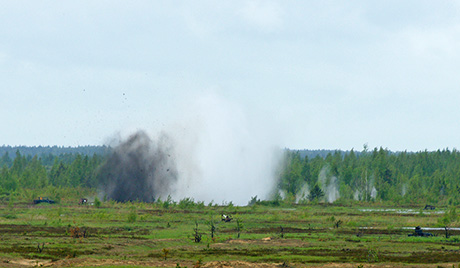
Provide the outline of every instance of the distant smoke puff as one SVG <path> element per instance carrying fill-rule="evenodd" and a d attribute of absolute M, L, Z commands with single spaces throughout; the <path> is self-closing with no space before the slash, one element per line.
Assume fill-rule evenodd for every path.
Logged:
<path fill-rule="evenodd" d="M 177 168 L 172 154 L 173 148 L 169 138 L 164 134 L 154 143 L 145 132 L 139 131 L 117 146 L 104 164 L 99 168 L 98 177 L 100 183 L 99 187 L 102 192 L 107 198 L 122 202 L 139 200 L 137 201 L 151 202 L 160 196 L 168 195 L 171 185 L 177 181 Z"/>
<path fill-rule="evenodd" d="M 308 183 L 305 183 L 302 187 L 299 193 L 297 193 L 296 198 L 296 203 L 298 203 L 303 200 L 304 200 L 309 196 L 310 192 L 309 186 Z"/>
<path fill-rule="evenodd" d="M 330 167 L 328 166 L 324 166 L 326 167 L 323 167 L 319 174 L 318 181 L 325 195 L 327 202 L 331 203 L 335 202 L 339 197 L 340 199 L 339 189 L 338 178 L 334 176 L 330 176 L 328 173 L 330 172 Z"/>

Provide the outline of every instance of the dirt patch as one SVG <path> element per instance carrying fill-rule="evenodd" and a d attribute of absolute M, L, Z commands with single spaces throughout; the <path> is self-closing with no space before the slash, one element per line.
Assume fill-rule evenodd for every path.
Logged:
<path fill-rule="evenodd" d="M 178 264 L 182 267 L 193 267 L 194 263 L 190 261 L 174 261 L 170 260 L 164 261 L 155 260 L 147 261 L 125 260 L 105 259 L 79 258 L 72 259 L 66 259 L 54 262 L 47 267 L 73 267 L 104 266 L 130 266 L 153 267 L 174 267 Z"/>
<path fill-rule="evenodd" d="M 26 225 L 22 225 L 4 224 L 0 226 L 0 233 L 5 234 L 21 235 L 31 237 L 58 237 L 69 236 L 70 230 L 75 226 L 58 227 L 44 226 Z M 149 235 L 151 231 L 159 228 L 142 228 L 120 227 L 103 228 L 85 227 L 79 227 L 80 229 L 85 230 L 89 236 L 95 236 L 106 235 L 123 237 L 132 239 L 133 238 L 142 239 L 138 236 Z"/>
<path fill-rule="evenodd" d="M 1 267 L 47 267 L 53 264 L 51 260 L 33 259 L 17 259 L 15 260 L 3 260 L 0 264 Z"/>
<path fill-rule="evenodd" d="M 283 227 L 282 231 L 280 227 L 273 227 L 269 228 L 254 228 L 245 232 L 249 233 L 264 234 L 277 233 L 281 233 L 281 232 L 285 234 L 294 233 L 314 233 L 323 232 L 326 230 L 322 229 L 311 229 L 309 228 L 305 229 L 301 228 L 285 227 Z"/>
<path fill-rule="evenodd" d="M 253 263 L 241 261 L 212 261 L 204 264 L 200 267 L 207 267 L 228 268 L 244 268 L 248 267 L 255 268 L 270 268 L 279 267 L 277 268 L 284 267 L 290 267 L 289 265 L 281 263 Z"/>
<path fill-rule="evenodd" d="M 228 243 L 233 244 L 248 244 L 252 242 L 253 241 L 248 240 L 236 239 L 232 240 L 229 240 Z"/>
<path fill-rule="evenodd" d="M 277 246 L 291 247 L 289 246 L 296 247 L 304 247 L 308 246 L 308 243 L 301 241 L 293 239 L 278 239 L 270 237 L 266 237 L 259 240 L 253 240 L 235 239 L 229 240 L 225 243 L 219 243 L 214 244 L 214 246 L 221 245 L 233 244 L 248 245 L 253 245 L 272 246 L 279 247 Z"/>
<path fill-rule="evenodd" d="M 68 227 L 53 227 L 41 226 L 23 225 L 4 224 L 0 225 L 0 233 L 5 234 L 26 234 L 30 236 L 34 234 L 36 234 L 40 236 L 61 236 L 66 232 L 67 228 Z"/>

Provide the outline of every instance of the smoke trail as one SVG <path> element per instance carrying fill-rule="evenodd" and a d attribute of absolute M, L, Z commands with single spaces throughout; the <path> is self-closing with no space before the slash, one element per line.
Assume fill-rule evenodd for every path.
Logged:
<path fill-rule="evenodd" d="M 145 132 L 139 131 L 131 136 L 116 147 L 113 152 L 99 169 L 98 178 L 100 183 L 99 187 L 100 191 L 110 199 L 122 202 L 140 200 L 138 201 L 151 202 L 156 198 L 167 193 L 171 190 L 171 186 L 177 181 L 177 171 L 174 159 L 171 157 L 173 148 L 169 138 L 164 134 L 154 143 Z"/>

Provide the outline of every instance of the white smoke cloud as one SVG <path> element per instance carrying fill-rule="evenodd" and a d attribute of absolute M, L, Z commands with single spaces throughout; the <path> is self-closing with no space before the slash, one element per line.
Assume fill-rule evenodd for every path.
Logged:
<path fill-rule="evenodd" d="M 355 200 L 359 201 L 363 199 L 362 192 L 358 190 L 355 190 L 354 195 L 353 194 L 354 200 Z"/>
<path fill-rule="evenodd" d="M 404 197 L 407 191 L 407 184 L 403 184 L 402 187 L 401 191 L 401 195 Z"/>
<path fill-rule="evenodd" d="M 253 119 L 239 106 L 214 95 L 207 95 L 198 98 L 185 105 L 179 120 L 167 130 L 175 144 L 175 151 L 173 156 L 177 164 L 178 176 L 178 181 L 170 194 L 176 201 L 189 196 L 197 201 L 213 202 L 217 203 L 232 202 L 238 205 L 245 205 L 254 196 L 264 199 L 268 198 L 275 185 L 274 172 L 278 159 L 277 152 L 281 152 L 275 145 L 273 132 L 264 126 L 261 121 Z"/>
<path fill-rule="evenodd" d="M 372 189 L 370 195 L 372 199 L 375 199 L 377 196 L 378 192 L 375 187 L 376 186 L 372 186 Z"/>
<path fill-rule="evenodd" d="M 378 192 L 375 187 L 374 184 L 374 178 L 372 175 L 371 178 L 361 178 L 364 180 L 363 183 L 362 187 L 355 190 L 354 195 L 354 199 L 358 201 L 367 200 L 365 199 L 369 197 L 374 200 L 377 196 Z"/>
<path fill-rule="evenodd" d="M 340 199 L 339 189 L 338 178 L 334 176 L 329 176 L 329 168 L 330 167 L 326 166 L 321 169 L 321 170 L 318 177 L 318 181 L 325 195 L 327 202 L 331 203 L 335 202 L 339 197 Z"/>
<path fill-rule="evenodd" d="M 333 203 L 334 202 L 338 199 L 340 198 L 338 181 L 337 177 L 333 176 L 332 176 L 328 185 L 325 192 L 325 195 L 329 203 Z"/>
<path fill-rule="evenodd" d="M 298 194 L 297 192 L 296 199 L 296 203 L 298 203 L 304 200 L 309 196 L 310 192 L 309 186 L 308 183 L 305 183 L 302 187 Z"/>

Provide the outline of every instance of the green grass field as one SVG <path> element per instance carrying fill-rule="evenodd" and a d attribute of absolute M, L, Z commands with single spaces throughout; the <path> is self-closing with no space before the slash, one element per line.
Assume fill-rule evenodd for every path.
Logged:
<path fill-rule="evenodd" d="M 403 227 L 443 227 L 447 224 L 452 228 L 458 226 L 456 211 L 448 213 L 448 208 L 438 208 L 433 211 L 423 211 L 421 207 L 405 208 L 382 207 L 383 205 L 297 205 L 272 207 L 258 205 L 245 207 L 189 204 L 186 208 L 172 205 L 167 208 L 159 204 L 103 202 L 100 207 L 69 203 L 56 204 L 4 204 L 0 206 L 0 267 L 27 267 L 40 266 L 65 267 L 240 267 L 460 267 L 460 231 L 450 230 L 448 239 L 444 229 L 430 231 L 434 237 L 408 237 L 414 231 Z M 234 219 L 229 222 L 221 221 L 221 214 L 231 215 Z M 201 238 L 200 242 L 195 242 L 196 238 Z"/>

